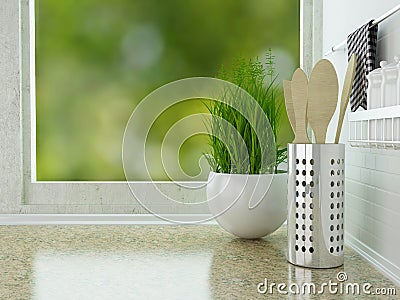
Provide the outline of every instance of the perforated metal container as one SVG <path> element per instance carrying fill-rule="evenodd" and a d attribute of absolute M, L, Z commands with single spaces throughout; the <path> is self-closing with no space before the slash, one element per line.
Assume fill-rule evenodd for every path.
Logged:
<path fill-rule="evenodd" d="M 319 268 L 329 268 L 343 265 L 343 247 L 344 195 L 344 170 L 345 148 L 343 144 L 288 144 L 288 216 L 287 221 L 288 239 L 287 258 L 290 263 L 306 267 Z"/>

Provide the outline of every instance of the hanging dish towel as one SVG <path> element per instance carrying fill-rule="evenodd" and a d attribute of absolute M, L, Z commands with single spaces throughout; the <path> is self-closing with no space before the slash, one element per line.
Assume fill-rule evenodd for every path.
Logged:
<path fill-rule="evenodd" d="M 367 87 L 368 83 L 367 78 L 368 73 L 375 69 L 376 65 L 376 55 L 377 35 L 378 25 L 372 25 L 373 20 L 372 20 L 356 30 L 347 37 L 348 60 L 354 52 L 357 56 L 356 72 L 355 72 L 354 81 L 350 97 L 351 111 L 355 111 L 360 107 L 367 109 Z"/>

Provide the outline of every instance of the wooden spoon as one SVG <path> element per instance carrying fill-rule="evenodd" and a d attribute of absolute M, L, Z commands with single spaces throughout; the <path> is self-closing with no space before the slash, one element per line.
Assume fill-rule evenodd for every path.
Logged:
<path fill-rule="evenodd" d="M 293 106 L 295 118 L 295 138 L 293 142 L 298 144 L 305 143 L 310 143 L 307 133 L 307 114 L 308 92 L 308 80 L 306 75 L 302 69 L 298 68 L 294 73 L 292 78 L 291 85 L 291 90 Z"/>
<path fill-rule="evenodd" d="M 344 81 L 343 86 L 341 97 L 340 110 L 338 123 L 335 140 L 335 143 L 339 143 L 339 140 L 343 123 L 345 113 L 349 100 L 352 88 L 355 73 L 356 67 L 356 54 L 352 54 L 348 64 Z"/>
<path fill-rule="evenodd" d="M 325 144 L 327 129 L 331 119 L 336 109 L 338 98 L 338 78 L 334 67 L 331 62 L 325 59 L 322 59 L 316 63 L 311 73 L 308 88 L 308 93 L 309 99 L 308 104 L 307 117 L 316 139 L 316 143 L 321 144 Z"/>
<path fill-rule="evenodd" d="M 291 82 L 287 80 L 283 80 L 284 96 L 285 100 L 285 104 L 288 117 L 290 123 L 293 131 L 294 133 L 296 130 L 296 124 L 294 112 L 292 96 L 291 87 Z"/>

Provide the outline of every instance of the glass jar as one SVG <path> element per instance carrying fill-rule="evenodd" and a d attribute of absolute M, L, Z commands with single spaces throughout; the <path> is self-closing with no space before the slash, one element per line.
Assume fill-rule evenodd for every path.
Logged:
<path fill-rule="evenodd" d="M 382 107 L 381 88 L 382 90 L 382 76 L 381 67 L 370 72 L 367 76 L 368 83 L 367 94 L 367 109 L 372 109 Z"/>
<path fill-rule="evenodd" d="M 389 64 L 388 65 L 386 61 L 382 61 L 380 64 L 382 69 L 382 83 L 381 96 L 381 100 L 383 104 L 383 107 L 393 106 L 398 103 L 397 96 L 398 98 L 398 85 L 399 71 L 397 62 Z"/>

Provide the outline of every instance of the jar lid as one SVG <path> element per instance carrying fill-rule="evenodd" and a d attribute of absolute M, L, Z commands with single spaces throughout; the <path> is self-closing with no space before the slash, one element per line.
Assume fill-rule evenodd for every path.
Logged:
<path fill-rule="evenodd" d="M 368 76 L 369 75 L 371 74 L 372 75 L 381 75 L 382 71 L 382 68 L 377 68 L 375 69 L 370 72 L 369 72 Z"/>
<path fill-rule="evenodd" d="M 386 70 L 398 68 L 400 67 L 400 55 L 397 55 L 393 57 L 395 62 L 388 64 L 388 62 L 386 61 L 381 61 L 380 64 L 381 68 Z"/>
<path fill-rule="evenodd" d="M 389 63 L 386 61 L 382 61 L 380 62 L 380 66 L 382 69 L 386 69 L 396 66 L 396 63 L 387 64 Z"/>

